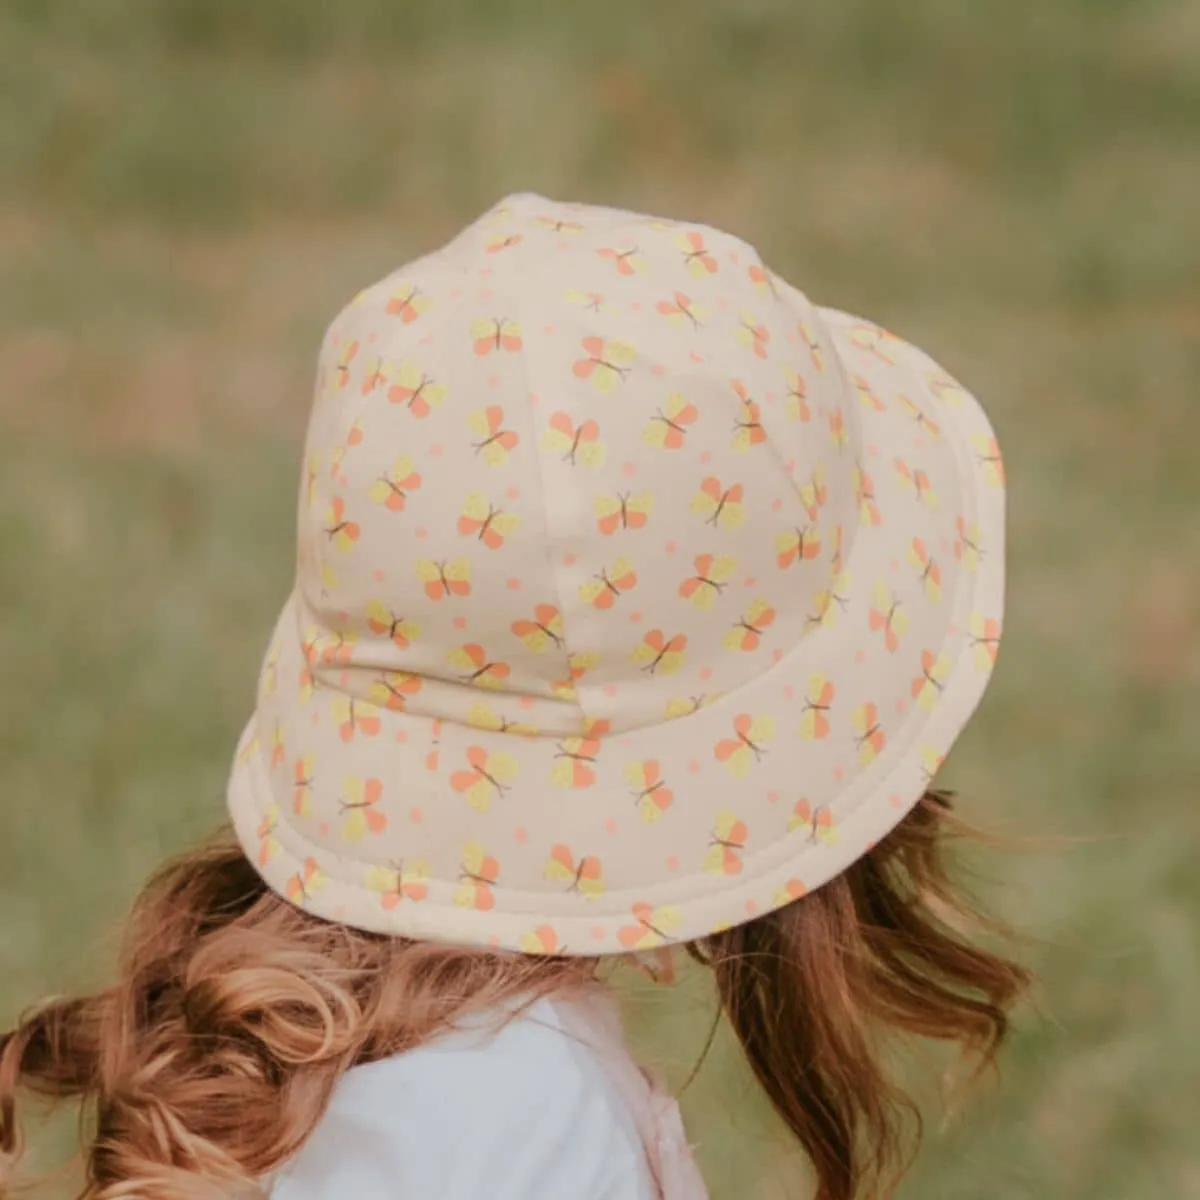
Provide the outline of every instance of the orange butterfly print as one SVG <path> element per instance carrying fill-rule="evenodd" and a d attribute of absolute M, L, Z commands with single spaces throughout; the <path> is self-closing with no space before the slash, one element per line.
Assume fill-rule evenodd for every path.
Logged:
<path fill-rule="evenodd" d="M 611 262 L 619 275 L 628 277 L 643 272 L 645 268 L 645 260 L 637 246 L 619 248 L 602 248 L 596 251 L 599 256 Z"/>
<path fill-rule="evenodd" d="M 675 292 L 672 301 L 663 300 L 657 303 L 656 310 L 665 317 L 670 324 L 677 326 L 689 325 L 693 328 L 699 328 L 702 323 L 705 313 L 703 309 L 693 303 L 685 293 Z"/>
<path fill-rule="evenodd" d="M 868 380 L 860 375 L 851 375 L 851 381 L 861 401 L 866 407 L 878 412 L 886 411 L 886 404 L 874 390 Z"/>
<path fill-rule="evenodd" d="M 563 739 L 558 743 L 550 776 L 552 782 L 563 788 L 583 789 L 592 786 L 596 779 L 594 767 L 601 745 L 600 741 L 595 738 L 572 736 Z"/>
<path fill-rule="evenodd" d="M 951 669 L 951 660 L 947 654 L 927 650 L 922 652 L 922 675 L 912 681 L 911 691 L 913 698 L 923 711 L 930 712 L 936 706 L 937 700 L 943 690 Z"/>
<path fill-rule="evenodd" d="M 517 941 L 521 951 L 529 955 L 552 956 L 564 954 L 566 948 L 559 940 L 556 930 L 551 925 L 540 925 L 534 929 L 521 934 Z"/>
<path fill-rule="evenodd" d="M 725 647 L 732 650 L 751 651 L 757 649 L 767 628 L 774 622 L 776 614 L 774 608 L 766 601 L 760 598 L 755 600 L 744 616 L 739 619 L 723 640 Z"/>
<path fill-rule="evenodd" d="M 730 531 L 740 528 L 745 519 L 744 489 L 742 484 L 737 483 L 725 488 L 717 476 L 708 476 L 701 483 L 700 490 L 694 498 L 691 505 L 692 511 L 706 518 L 706 522 Z"/>
<path fill-rule="evenodd" d="M 568 289 L 564 294 L 564 298 L 571 303 L 579 305 L 591 312 L 612 311 L 614 306 L 606 303 L 604 295 L 597 292 L 582 292 L 575 289 Z"/>
<path fill-rule="evenodd" d="M 656 823 L 674 802 L 674 793 L 666 784 L 658 761 L 652 759 L 626 763 L 625 778 L 634 789 L 632 794 L 642 823 Z"/>
<path fill-rule="evenodd" d="M 370 701 L 379 707 L 392 711 L 403 711 L 407 706 L 408 700 L 420 691 L 423 683 L 421 677 L 404 671 L 386 671 L 371 683 L 369 690 Z"/>
<path fill-rule="evenodd" d="M 591 468 L 600 468 L 606 460 L 606 447 L 600 440 L 599 424 L 593 419 L 584 420 L 577 428 L 566 412 L 558 411 L 551 415 L 548 428 L 543 435 L 543 448 L 548 451 L 560 453 L 563 461 L 573 466 L 581 464 Z"/>
<path fill-rule="evenodd" d="M 568 678 L 552 682 L 552 691 L 560 700 L 573 701 L 577 699 L 577 683 L 600 662 L 600 655 L 595 652 L 577 652 L 568 653 Z"/>
<path fill-rule="evenodd" d="M 665 707 L 665 716 L 669 721 L 690 715 L 719 698 L 720 693 L 712 693 L 685 697 L 676 697 L 669 700 Z"/>
<path fill-rule="evenodd" d="M 601 495 L 596 498 L 594 506 L 598 529 L 605 536 L 611 536 L 619 530 L 644 528 L 648 522 L 654 503 L 654 495 L 648 492 L 633 494 L 627 493 Z"/>
<path fill-rule="evenodd" d="M 553 233 L 568 233 L 572 234 L 580 232 L 585 228 L 582 223 L 555 217 L 538 215 L 535 219 L 543 226 Z"/>
<path fill-rule="evenodd" d="M 450 560 L 435 561 L 427 559 L 417 559 L 416 570 L 419 579 L 424 585 L 425 594 L 433 601 L 441 601 L 451 597 L 464 597 L 471 594 L 470 569 L 469 559 L 461 558 Z"/>
<path fill-rule="evenodd" d="M 482 492 L 472 492 L 467 495 L 457 526 L 459 534 L 463 536 L 474 536 L 488 548 L 494 550 L 501 548 L 506 538 L 512 535 L 520 525 L 520 519 L 517 515 L 498 508 L 491 504 Z"/>
<path fill-rule="evenodd" d="M 888 589 L 885 583 L 881 580 L 874 585 L 872 596 L 872 605 L 869 611 L 869 626 L 871 630 L 882 632 L 885 646 L 889 653 L 895 653 L 899 646 L 900 641 L 908 627 L 908 617 L 901 605 L 900 599 Z"/>
<path fill-rule="evenodd" d="M 325 532 L 334 546 L 344 552 L 351 550 L 361 534 L 361 529 L 358 523 L 346 518 L 344 499 L 336 495 L 330 501 L 327 511 Z"/>
<path fill-rule="evenodd" d="M 474 451 L 491 467 L 505 466 L 509 454 L 519 443 L 519 436 L 515 431 L 503 428 L 504 414 L 502 406 L 492 405 L 484 409 L 473 411 L 467 418 L 469 427 L 478 439 L 471 442 Z"/>
<path fill-rule="evenodd" d="M 856 731 L 855 741 L 859 749 L 859 760 L 861 765 L 865 766 L 872 762 L 883 750 L 886 744 L 886 735 L 880 724 L 876 705 L 868 702 L 857 706 L 852 712 L 852 722 Z"/>
<path fill-rule="evenodd" d="M 921 769 L 926 785 L 931 784 L 945 757 L 930 745 L 923 745 L 920 749 Z"/>
<path fill-rule="evenodd" d="M 980 526 L 975 522 L 968 522 L 960 515 L 956 520 L 957 537 L 954 546 L 955 557 L 968 571 L 976 571 L 983 557 L 982 534 Z"/>
<path fill-rule="evenodd" d="M 490 254 L 500 253 L 520 243 L 524 238 L 521 234 L 512 233 L 505 235 L 498 235 L 488 240 L 485 251 Z"/>
<path fill-rule="evenodd" d="M 826 805 L 813 806 L 807 798 L 802 797 L 796 803 L 789 824 L 789 830 L 808 827 L 810 841 L 819 841 L 826 845 L 834 846 L 838 839 L 838 831 L 831 809 Z"/>
<path fill-rule="evenodd" d="M 776 561 L 780 569 L 787 569 L 793 565 L 817 557 L 821 548 L 821 537 L 815 526 L 811 525 L 782 532 L 776 537 Z"/>
<path fill-rule="evenodd" d="M 809 481 L 800 487 L 800 497 L 807 510 L 810 519 L 817 520 L 827 498 L 827 490 L 825 485 L 823 465 L 818 463 L 814 469 Z"/>
<path fill-rule="evenodd" d="M 812 609 L 806 616 L 806 624 L 811 625 L 821 624 L 831 627 L 835 626 L 839 611 L 845 612 L 849 603 L 848 589 L 850 582 L 849 573 L 840 570 L 834 577 L 829 587 L 821 589 L 814 597 Z"/>
<path fill-rule="evenodd" d="M 815 368 L 819 371 L 824 371 L 824 355 L 812 329 L 808 322 L 801 320 L 797 326 L 797 332 L 808 347 Z"/>
<path fill-rule="evenodd" d="M 683 664 L 688 638 L 682 633 L 667 638 L 660 629 L 653 629 L 645 634 L 642 641 L 630 655 L 630 660 L 652 675 L 659 673 L 669 675 L 678 671 Z"/>
<path fill-rule="evenodd" d="M 704 860 L 704 869 L 710 873 L 729 875 L 741 874 L 743 866 L 741 856 L 748 837 L 748 827 L 730 810 L 723 810 L 717 814 L 716 824 L 711 833 L 709 848 Z"/>
<path fill-rule="evenodd" d="M 740 381 L 734 380 L 732 384 L 742 403 L 739 415 L 735 421 L 732 448 L 738 452 L 745 452 L 755 445 L 759 445 L 766 441 L 766 434 L 761 422 L 761 409 L 757 402 L 750 398 L 744 386 Z"/>
<path fill-rule="evenodd" d="M 576 860 L 570 848 L 564 844 L 556 844 L 552 848 L 545 870 L 546 879 L 568 882 L 568 892 L 578 892 L 588 899 L 598 898 L 605 890 L 600 858 L 586 855 Z"/>
<path fill-rule="evenodd" d="M 396 908 L 406 899 L 416 903 L 425 900 L 428 894 L 429 866 L 425 860 L 418 860 L 407 865 L 402 861 L 384 866 L 374 866 L 369 869 L 366 882 L 369 890 L 380 893 L 383 909 L 390 910 Z"/>
<path fill-rule="evenodd" d="M 461 681 L 470 685 L 488 688 L 500 688 L 511 673 L 511 667 L 506 663 L 491 659 L 482 645 L 475 643 L 469 643 L 448 651 L 446 658 L 447 662 L 465 671 Z"/>
<path fill-rule="evenodd" d="M 779 295 L 778 288 L 774 274 L 758 263 L 749 266 L 747 272 L 750 279 L 760 294 L 769 294 L 778 299 Z"/>
<path fill-rule="evenodd" d="M 704 235 L 698 231 L 691 231 L 679 235 L 676 239 L 676 244 L 682 252 L 685 266 L 689 273 L 698 278 L 703 278 L 718 271 L 718 262 L 706 246 Z"/>
<path fill-rule="evenodd" d="M 364 374 L 361 384 L 361 395 L 367 396 L 384 385 L 387 380 L 389 372 L 389 364 L 377 354 L 369 360 L 369 364 Z"/>
<path fill-rule="evenodd" d="M 801 718 L 800 729 L 800 736 L 807 740 L 820 740 L 828 737 L 830 730 L 829 714 L 836 692 L 834 684 L 823 674 L 814 674 L 810 681 Z"/>
<path fill-rule="evenodd" d="M 427 418 L 435 407 L 439 406 L 445 399 L 447 389 L 411 363 L 403 363 L 397 370 L 394 382 L 387 392 L 389 403 L 403 404 L 413 416 L 419 419 Z"/>
<path fill-rule="evenodd" d="M 532 619 L 519 619 L 511 624 L 511 631 L 534 653 L 542 653 L 551 648 L 560 649 L 564 641 L 564 631 L 562 615 L 557 607 L 551 604 L 538 604 L 535 609 Z"/>
<path fill-rule="evenodd" d="M 734 738 L 719 740 L 714 747 L 714 755 L 737 778 L 745 777 L 766 752 L 765 745 L 773 738 L 775 730 L 774 720 L 768 716 L 754 717 L 744 713 L 736 717 L 733 724 Z"/>
<path fill-rule="evenodd" d="M 583 601 L 603 610 L 611 609 L 622 594 L 631 590 L 637 583 L 637 573 L 627 558 L 621 557 L 610 568 L 602 569 L 598 575 L 580 585 L 579 594 Z"/>
<path fill-rule="evenodd" d="M 652 949 L 668 941 L 679 926 L 681 918 L 678 908 L 671 906 L 655 907 L 647 903 L 638 903 L 631 906 L 634 924 L 618 928 L 618 939 L 623 948 L 628 951 Z"/>
<path fill-rule="evenodd" d="M 396 459 L 391 473 L 385 473 L 372 482 L 369 488 L 370 498 L 393 512 L 403 512 L 410 493 L 421 486 L 422 480 L 420 473 L 415 470 L 412 458 L 407 455 L 401 455 Z"/>
<path fill-rule="evenodd" d="M 882 524 L 883 518 L 876 502 L 876 497 L 872 477 L 859 465 L 855 465 L 853 474 L 857 505 L 859 509 L 860 521 L 864 524 L 876 526 Z"/>
<path fill-rule="evenodd" d="M 264 817 L 258 828 L 257 832 L 260 842 L 258 860 L 259 866 L 266 866 L 279 851 L 281 847 L 275 835 L 279 820 L 279 810 L 277 805 L 272 805 Z"/>
<path fill-rule="evenodd" d="M 493 800 L 506 794 L 518 773 L 518 762 L 513 756 L 505 752 L 488 752 L 480 746 L 470 746 L 467 750 L 467 768 L 453 772 L 450 777 L 450 784 L 453 790 L 463 795 L 469 804 L 478 811 L 485 812 L 491 808 Z"/>
<path fill-rule="evenodd" d="M 986 618 L 981 613 L 975 612 L 970 615 L 970 641 L 976 666 L 981 670 L 990 670 L 997 660 L 1001 629 L 1000 622 L 994 618 Z"/>
<path fill-rule="evenodd" d="M 913 493 L 917 499 L 928 507 L 933 508 L 937 506 L 937 496 L 930 482 L 927 472 L 921 468 L 911 466 L 907 461 L 900 457 L 895 457 L 894 463 L 898 477 Z"/>
<path fill-rule="evenodd" d="M 343 841 L 360 842 L 368 833 L 379 835 L 387 829 L 387 816 L 376 807 L 382 799 L 383 787 L 381 780 L 374 778 L 363 779 L 347 778 L 343 784 L 343 796 L 339 803 L 339 810 L 343 817 L 342 832 Z"/>
<path fill-rule="evenodd" d="M 573 366 L 573 373 L 578 378 L 591 381 L 598 390 L 606 394 L 613 392 L 623 382 L 636 358 L 636 352 L 632 346 L 618 340 L 606 340 L 597 336 L 589 336 L 581 339 L 581 345 L 587 357 L 577 360 Z"/>
<path fill-rule="evenodd" d="M 791 366 L 785 365 L 783 371 L 787 387 L 784 409 L 787 416 L 794 421 L 807 422 L 811 420 L 812 413 L 807 398 L 807 387 L 805 379 Z"/>
<path fill-rule="evenodd" d="M 349 744 L 359 733 L 365 737 L 374 737 L 378 735 L 382 727 L 378 708 L 372 703 L 343 695 L 333 697 L 331 708 L 331 714 L 342 741 Z"/>
<path fill-rule="evenodd" d="M 496 858 L 488 854 L 480 843 L 470 843 L 464 847 L 459 879 L 460 883 L 454 894 L 454 904 L 460 907 L 474 908 L 483 911 L 489 911 L 494 907 L 495 901 L 493 889 L 499 879 L 500 867 Z"/>
<path fill-rule="evenodd" d="M 272 742 L 270 760 L 270 764 L 273 768 L 283 763 L 286 754 L 286 731 L 283 722 L 276 722 L 272 734 Z"/>
<path fill-rule="evenodd" d="M 291 903 L 301 906 L 308 904 L 314 896 L 325 887 L 326 878 L 316 859 L 309 856 L 305 861 L 301 870 L 289 878 L 285 886 L 286 896 Z"/>
<path fill-rule="evenodd" d="M 371 631 L 377 635 L 386 637 L 401 649 L 407 648 L 419 635 L 420 627 L 413 621 L 397 615 L 379 599 L 373 599 L 367 603 L 367 624 Z"/>
<path fill-rule="evenodd" d="M 429 308 L 430 302 L 415 285 L 403 285 L 389 298 L 386 308 L 386 314 L 399 317 L 404 324 L 410 324 Z"/>
<path fill-rule="evenodd" d="M 537 736 L 540 731 L 536 726 L 525 722 L 514 721 L 502 716 L 485 703 L 475 703 L 468 710 L 464 721 L 469 726 L 503 733 L 510 732 L 518 736 Z"/>
<path fill-rule="evenodd" d="M 848 444 L 848 435 L 846 430 L 844 414 L 839 410 L 833 410 L 828 415 L 828 421 L 830 437 L 832 443 L 836 449 L 842 449 Z"/>
<path fill-rule="evenodd" d="M 694 558 L 695 574 L 687 578 L 679 585 L 678 594 L 702 610 L 710 609 L 735 573 L 737 564 L 733 557 L 726 555 L 701 554 Z"/>
<path fill-rule="evenodd" d="M 1005 472 L 997 441 L 992 437 L 976 434 L 971 438 L 983 470 L 985 480 L 990 486 L 999 488 L 1005 485 Z"/>
<path fill-rule="evenodd" d="M 470 331 L 473 342 L 473 349 L 476 356 L 485 357 L 493 353 L 516 352 L 522 349 L 523 341 L 519 323 L 507 317 L 482 318 L 472 323 Z"/>
<path fill-rule="evenodd" d="M 294 766 L 293 812 L 299 816 L 309 816 L 312 809 L 312 796 L 314 765 L 313 755 L 309 753 L 296 759 Z"/>
<path fill-rule="evenodd" d="M 334 388 L 340 390 L 347 387 L 350 379 L 351 365 L 359 352 L 360 344 L 358 340 L 352 340 L 342 348 L 335 367 Z"/>
<path fill-rule="evenodd" d="M 739 313 L 739 324 L 736 335 L 738 341 L 743 345 L 749 348 L 758 358 L 763 359 L 767 357 L 770 332 L 767 327 L 760 322 L 751 314 L 744 310 Z"/>
<path fill-rule="evenodd" d="M 909 559 L 913 566 L 917 568 L 920 582 L 930 600 L 935 604 L 941 601 L 942 589 L 942 575 L 940 565 L 929 553 L 923 539 L 917 537 L 912 540 L 909 552 Z"/>
<path fill-rule="evenodd" d="M 891 355 L 890 350 L 904 347 L 902 340 L 888 330 L 869 322 L 863 322 L 853 328 L 850 334 L 850 340 L 856 347 L 874 355 L 888 365 L 895 365 L 896 360 Z"/>
<path fill-rule="evenodd" d="M 689 428 L 697 419 L 698 409 L 679 392 L 673 392 L 668 395 L 665 409 L 658 408 L 643 432 L 643 440 L 650 445 L 660 449 L 675 450 L 683 448 Z"/>
<path fill-rule="evenodd" d="M 938 439 L 940 435 L 940 428 L 916 402 L 906 395 L 902 394 L 897 397 L 898 405 L 914 420 L 921 431 L 927 434 L 933 439 Z"/>
<path fill-rule="evenodd" d="M 351 630 L 344 631 L 338 630 L 329 637 L 316 639 L 321 643 L 319 658 L 324 665 L 346 664 L 352 661 L 354 649 L 357 641 L 357 635 Z"/>
<path fill-rule="evenodd" d="M 787 881 L 785 885 L 774 894 L 773 901 L 776 905 L 782 907 L 799 899 L 808 894 L 808 887 L 801 879 L 793 878 Z"/>

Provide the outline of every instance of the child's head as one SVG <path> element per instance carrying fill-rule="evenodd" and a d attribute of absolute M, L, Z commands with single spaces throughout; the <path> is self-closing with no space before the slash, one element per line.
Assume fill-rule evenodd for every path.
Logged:
<path fill-rule="evenodd" d="M 814 1158 L 828 1200 L 842 1200 L 891 1155 L 891 1094 L 870 1045 L 872 1021 L 993 1050 L 1023 976 L 1012 964 L 969 946 L 952 922 L 962 910 L 938 857 L 946 810 L 930 780 L 980 696 L 996 655 L 1002 603 L 1003 490 L 994 438 L 975 401 L 920 351 L 871 324 L 814 306 L 727 233 L 622 212 L 514 195 L 447 244 L 360 294 L 334 322 L 323 345 L 300 504 L 299 571 L 261 671 L 257 710 L 240 743 L 228 797 L 237 841 L 180 861 L 145 897 L 120 985 L 101 996 L 52 1008 L 9 1038 L 0 1061 L 0 1138 L 12 1142 L 14 1083 L 96 1096 L 102 1109 L 92 1196 L 117 1200 L 116 1180 L 144 1179 L 140 1196 L 169 1195 L 178 1172 L 220 1180 L 219 1194 L 276 1164 L 302 1141 L 345 1068 L 420 1043 L 463 1010 L 590 982 L 599 958 L 681 943 L 713 967 L 726 1010 L 773 1102 Z"/>

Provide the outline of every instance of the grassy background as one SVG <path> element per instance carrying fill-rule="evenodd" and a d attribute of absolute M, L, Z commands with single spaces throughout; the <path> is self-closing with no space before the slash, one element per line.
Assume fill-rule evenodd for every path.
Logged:
<path fill-rule="evenodd" d="M 999 1084 L 929 1148 L 901 1195 L 913 1199 L 1194 1200 L 1200 1196 L 1199 878 L 1200 554 L 1196 381 L 1200 376 L 1200 5 L 1191 0 L 640 0 L 387 3 L 364 0 L 0 0 L 0 844 L 0 1024 L 38 995 L 102 978 L 109 935 L 148 869 L 218 820 L 228 756 L 247 709 L 270 620 L 289 583 L 294 489 L 318 337 L 351 292 L 448 235 L 510 189 L 618 204 L 721 224 L 756 242 L 770 263 L 820 301 L 869 314 L 930 349 L 985 398 L 1009 460 L 1013 582 L 1007 646 L 990 696 L 946 772 L 976 815 L 1015 832 L 1087 839 L 990 865 L 1005 910 L 1033 930 L 1046 1016 L 1027 1016 Z M 731 1054 L 719 1052 L 684 1099 L 715 1200 L 802 1195 L 801 1178 Z M 657 1037 L 682 1061 L 703 1039 L 702 1011 L 675 1016 L 660 997 L 641 1007 L 639 1040 Z"/>

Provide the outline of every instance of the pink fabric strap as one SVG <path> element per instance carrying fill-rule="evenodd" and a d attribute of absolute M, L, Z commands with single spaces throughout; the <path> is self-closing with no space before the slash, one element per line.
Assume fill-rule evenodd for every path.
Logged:
<path fill-rule="evenodd" d="M 708 1193 L 686 1137 L 678 1105 L 658 1076 L 637 1066 L 629 1055 L 616 1006 L 604 996 L 590 996 L 555 1005 L 565 1030 L 571 1036 L 590 1047 L 634 1117 L 661 1200 L 708 1200 Z"/>

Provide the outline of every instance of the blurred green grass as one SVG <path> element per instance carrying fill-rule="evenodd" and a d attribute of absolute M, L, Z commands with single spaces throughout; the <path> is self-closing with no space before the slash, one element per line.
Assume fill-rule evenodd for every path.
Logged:
<path fill-rule="evenodd" d="M 359 0 L 172 1 L 0 0 L 0 657 L 0 1021 L 40 994 L 102 979 L 112 930 L 147 870 L 219 820 L 228 755 L 247 710 L 269 622 L 289 583 L 295 487 L 315 349 L 324 324 L 356 288 L 439 241 L 510 189 L 617 204 L 722 224 L 757 244 L 771 264 L 821 302 L 865 312 L 925 346 L 984 397 L 1007 454 L 1012 490 L 1009 636 L 992 692 L 946 772 L 974 816 L 1016 835 L 1077 839 L 987 863 L 990 895 L 1032 932 L 1046 1016 L 1027 1015 L 996 1085 L 945 1134 L 935 1134 L 903 1197 L 1144 1200 L 1200 1198 L 1199 878 L 1200 538 L 1195 381 L 1200 375 L 1200 6 L 1189 0 L 741 0 L 388 4 Z M 724 1045 L 683 1100 L 716 1199 L 800 1195 L 797 1168 Z M 704 1006 L 656 995 L 638 1004 L 637 1039 L 684 1065 L 704 1041 Z"/>

